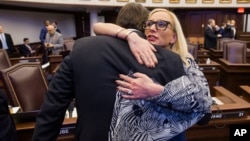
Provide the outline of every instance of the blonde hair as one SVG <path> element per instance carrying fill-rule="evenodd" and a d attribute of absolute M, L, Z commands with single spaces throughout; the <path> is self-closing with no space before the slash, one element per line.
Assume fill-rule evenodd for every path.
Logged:
<path fill-rule="evenodd" d="M 189 64 L 186 57 L 194 59 L 193 58 L 193 56 L 188 52 L 188 48 L 187 44 L 186 39 L 184 36 L 184 34 L 182 28 L 178 19 L 174 13 L 166 9 L 160 8 L 156 8 L 150 12 L 149 17 L 151 17 L 154 13 L 159 12 L 164 12 L 168 14 L 169 14 L 173 21 L 169 21 L 171 22 L 172 29 L 173 27 L 173 32 L 176 33 L 177 39 L 173 46 L 170 50 L 178 54 L 179 55 L 186 66 L 189 66 Z M 165 45 L 168 46 L 170 45 Z"/>

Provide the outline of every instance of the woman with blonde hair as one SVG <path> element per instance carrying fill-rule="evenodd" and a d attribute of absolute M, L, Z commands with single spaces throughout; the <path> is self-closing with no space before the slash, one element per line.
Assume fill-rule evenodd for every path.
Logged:
<path fill-rule="evenodd" d="M 114 141 L 125 140 L 129 141 L 136 140 L 144 141 L 155 140 L 185 141 L 184 131 L 202 120 L 207 122 L 206 117 L 210 118 L 212 101 L 207 81 L 203 74 L 199 69 L 192 56 L 188 53 L 186 41 L 179 22 L 176 16 L 172 12 L 165 9 L 161 9 L 157 8 L 150 12 L 148 19 L 142 24 L 147 41 L 143 39 L 132 30 L 124 29 L 128 27 L 121 27 L 116 25 L 101 23 L 96 24 L 94 27 L 94 32 L 117 37 L 128 41 L 131 51 L 140 64 L 144 64 L 149 67 L 153 67 L 158 64 L 153 52 L 156 51 L 152 45 L 160 46 L 167 49 L 171 50 L 179 55 L 183 62 L 186 73 L 187 74 L 169 82 L 164 86 L 160 85 L 149 77 L 144 74 L 137 72 L 126 75 L 120 74 L 121 80 L 117 80 L 118 87 L 118 93 L 115 104 L 114 109 L 110 132 L 110 140 Z"/>

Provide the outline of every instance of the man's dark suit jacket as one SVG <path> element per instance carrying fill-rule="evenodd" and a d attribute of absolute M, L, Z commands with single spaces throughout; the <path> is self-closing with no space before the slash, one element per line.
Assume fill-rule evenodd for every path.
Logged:
<path fill-rule="evenodd" d="M 233 38 L 234 34 L 232 29 L 230 25 L 227 25 L 224 29 L 222 38 Z"/>
<path fill-rule="evenodd" d="M 208 26 L 205 28 L 204 35 L 204 46 L 206 49 L 215 48 L 216 48 L 217 40 L 217 35 L 216 35 L 214 30 L 213 30 L 209 27 Z"/>
<path fill-rule="evenodd" d="M 15 125 L 13 120 L 10 114 L 7 101 L 8 101 L 6 96 L 0 89 L 0 123 L 1 127 L 0 132 L 0 141 L 17 141 L 17 137 Z"/>
<path fill-rule="evenodd" d="M 20 46 L 19 50 L 22 55 L 26 56 L 30 56 L 31 54 L 30 49 L 29 51 L 28 47 L 24 44 Z"/>
<path fill-rule="evenodd" d="M 72 99 L 75 98 L 78 117 L 75 138 L 76 141 L 108 141 L 108 133 L 112 116 L 117 84 L 116 85 L 115 80 L 119 79 L 119 74 L 127 74 L 131 70 L 135 72 L 141 72 L 146 74 L 163 85 L 170 81 L 183 75 L 184 75 L 183 63 L 178 55 L 170 51 L 157 47 L 157 51 L 156 55 L 159 62 L 155 69 L 148 68 L 143 65 L 138 64 L 136 60 L 130 51 L 127 42 L 116 38 L 105 36 L 97 36 L 93 37 L 87 37 L 77 40 L 74 46 L 74 50 L 65 58 L 58 71 L 50 83 L 48 93 L 47 91 L 45 102 L 41 109 L 41 110 L 37 117 L 35 130 L 33 136 L 33 141 L 50 141 L 55 139 L 58 134 L 65 115 L 65 111 Z"/>
<path fill-rule="evenodd" d="M 7 46 L 8 46 L 7 52 L 10 57 L 13 53 L 14 51 L 15 50 L 13 41 L 11 35 L 7 33 L 4 33 Z M 2 47 L 2 42 L 0 39 L 0 49 L 2 49 L 3 45 Z"/>

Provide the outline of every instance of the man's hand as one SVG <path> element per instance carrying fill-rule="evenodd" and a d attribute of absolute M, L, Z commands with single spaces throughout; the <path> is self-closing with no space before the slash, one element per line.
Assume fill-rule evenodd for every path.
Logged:
<path fill-rule="evenodd" d="M 46 46 L 44 47 L 49 48 L 53 48 L 54 47 L 53 44 L 49 43 L 46 43 Z"/>

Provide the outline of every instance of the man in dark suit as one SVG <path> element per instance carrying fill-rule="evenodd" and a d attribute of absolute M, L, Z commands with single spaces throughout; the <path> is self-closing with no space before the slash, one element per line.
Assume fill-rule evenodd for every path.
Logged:
<path fill-rule="evenodd" d="M 0 141 L 17 141 L 17 136 L 14 122 L 10 114 L 9 108 L 8 107 L 7 98 L 5 94 L 4 94 L 2 90 L 0 90 L 0 123 L 1 127 L 0 132 Z"/>
<path fill-rule="evenodd" d="M 215 25 L 215 20 L 213 19 L 209 19 L 208 22 L 208 24 L 205 29 L 204 34 L 204 47 L 205 49 L 216 48 L 217 40 L 218 37 L 221 37 L 221 34 L 216 34 L 216 30 L 215 32 L 214 28 L 216 24 Z"/>
<path fill-rule="evenodd" d="M 23 40 L 23 44 L 20 46 L 19 50 L 21 54 L 25 56 L 25 57 L 30 56 L 34 53 L 35 53 L 35 49 L 34 51 L 29 44 L 29 39 L 28 38 L 24 38 Z"/>
<path fill-rule="evenodd" d="M 11 56 L 13 53 L 15 49 L 14 46 L 12 38 L 10 34 L 6 33 L 5 34 L 3 28 L 0 24 L 0 41 L 1 39 L 0 49 L 6 49 L 9 56 Z"/>
<path fill-rule="evenodd" d="M 33 141 L 55 140 L 65 116 L 65 112 L 71 101 L 75 98 L 78 118 L 76 126 L 75 140 L 80 141 L 107 141 L 114 106 L 116 90 L 117 85 L 114 80 L 119 79 L 119 74 L 128 74 L 130 70 L 137 72 L 141 72 L 146 74 L 158 82 L 163 85 L 172 80 L 183 75 L 184 75 L 183 64 L 179 56 L 176 54 L 165 49 L 156 47 L 157 51 L 156 56 L 158 60 L 158 63 L 154 69 L 139 64 L 131 53 L 127 42 L 116 38 L 105 36 L 97 36 L 93 37 L 87 37 L 77 40 L 74 46 L 74 50 L 64 60 L 59 69 L 50 83 L 49 89 L 46 95 L 45 102 L 37 116 L 36 125 L 33 137 Z"/>

